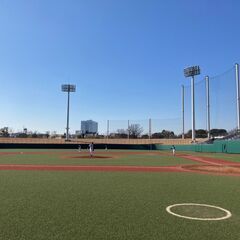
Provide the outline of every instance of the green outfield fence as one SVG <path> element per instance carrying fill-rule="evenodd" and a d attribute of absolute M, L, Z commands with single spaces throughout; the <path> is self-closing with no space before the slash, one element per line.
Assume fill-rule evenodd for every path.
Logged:
<path fill-rule="evenodd" d="M 202 144 L 182 145 L 175 145 L 176 150 L 179 151 L 188 151 L 201 152 L 220 153 L 240 153 L 240 141 L 236 141 L 216 141 L 212 144 Z M 159 150 L 167 150 L 171 149 L 172 146 L 170 145 L 162 145 L 156 144 L 155 146 L 154 144 L 154 149 Z"/>
<path fill-rule="evenodd" d="M 240 153 L 240 141 L 234 140 L 236 141 L 230 140 L 232 141 L 216 141 L 212 144 L 202 144 L 180 145 L 175 145 L 176 151 L 191 151 L 198 152 L 221 153 Z M 134 150 L 170 150 L 173 145 L 153 144 L 95 144 L 95 148 L 98 149 L 111 149 Z M 77 149 L 79 144 L 33 144 L 17 143 L 19 144 L 13 143 L 1 143 L 0 148 L 4 149 L 9 148 L 36 148 L 41 149 L 39 148 L 46 149 Z M 88 148 L 88 144 L 81 144 L 82 148 Z"/>

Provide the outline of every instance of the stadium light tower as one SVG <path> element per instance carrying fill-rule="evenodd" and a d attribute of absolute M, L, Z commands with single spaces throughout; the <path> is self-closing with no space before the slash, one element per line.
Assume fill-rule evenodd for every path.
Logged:
<path fill-rule="evenodd" d="M 185 77 L 191 77 L 191 101 L 192 117 L 192 141 L 195 141 L 195 98 L 194 81 L 194 76 L 200 74 L 200 67 L 198 66 L 191 66 L 193 67 L 189 67 L 185 69 L 184 68 L 184 73 Z"/>
<path fill-rule="evenodd" d="M 68 94 L 67 112 L 67 120 L 66 135 L 66 139 L 68 142 L 69 138 L 69 110 L 70 96 L 70 92 L 74 92 L 76 91 L 76 87 L 75 85 L 65 84 L 63 85 L 62 86 L 62 90 L 63 92 L 67 92 Z"/>

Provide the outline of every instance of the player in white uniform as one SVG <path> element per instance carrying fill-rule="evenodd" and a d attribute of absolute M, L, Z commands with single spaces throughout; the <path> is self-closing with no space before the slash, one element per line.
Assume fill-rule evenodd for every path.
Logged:
<path fill-rule="evenodd" d="M 93 142 L 89 144 L 89 151 L 91 158 L 93 155 L 94 149 L 94 145 Z"/>
<path fill-rule="evenodd" d="M 173 144 L 171 150 L 172 148 L 172 155 L 175 156 L 176 149 L 174 145 Z"/>

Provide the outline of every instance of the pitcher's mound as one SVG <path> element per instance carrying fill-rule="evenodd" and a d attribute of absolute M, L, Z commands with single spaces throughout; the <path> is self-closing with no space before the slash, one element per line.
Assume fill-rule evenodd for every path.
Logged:
<path fill-rule="evenodd" d="M 200 171 L 216 173 L 225 174 L 236 174 L 240 175 L 240 166 L 226 166 L 222 165 L 218 166 L 214 165 L 193 165 L 189 166 L 184 166 L 182 167 L 191 170 Z"/>
<path fill-rule="evenodd" d="M 93 155 L 92 157 L 88 155 L 81 155 L 79 156 L 73 156 L 70 158 L 76 158 L 91 159 L 108 159 L 113 157 L 110 156 L 105 156 L 97 155 Z"/>

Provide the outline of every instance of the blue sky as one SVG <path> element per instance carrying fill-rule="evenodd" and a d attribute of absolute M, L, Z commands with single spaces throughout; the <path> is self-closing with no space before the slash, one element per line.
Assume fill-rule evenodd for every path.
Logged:
<path fill-rule="evenodd" d="M 100 0 L 64 0 L 14 0 L 10 1 L 0 0 L 0 79 L 1 83 L 0 94 L 0 108 L 1 112 L 0 127 L 7 126 L 13 128 L 16 132 L 26 126 L 29 130 L 43 132 L 48 130 L 64 133 L 66 125 L 66 94 L 61 92 L 61 84 L 68 83 L 76 84 L 77 92 L 71 95 L 70 123 L 71 133 L 79 129 L 81 120 L 92 119 L 103 123 L 108 119 L 118 120 L 129 119 L 146 119 L 150 117 L 156 119 L 181 118 L 181 84 L 188 82 L 183 75 L 183 69 L 188 66 L 200 64 L 202 71 L 200 79 L 207 75 L 217 75 L 234 66 L 236 62 L 240 63 L 240 47 L 239 16 L 240 2 L 236 0 L 204 0 L 200 1 L 190 0 L 171 0 L 167 1 L 155 0 Z"/>

